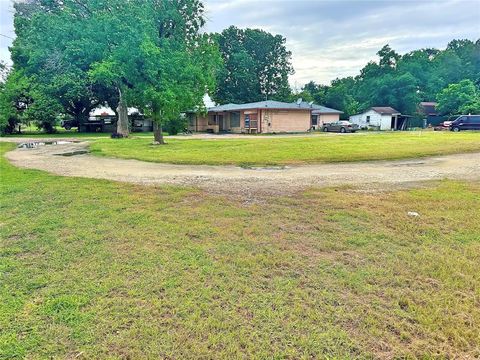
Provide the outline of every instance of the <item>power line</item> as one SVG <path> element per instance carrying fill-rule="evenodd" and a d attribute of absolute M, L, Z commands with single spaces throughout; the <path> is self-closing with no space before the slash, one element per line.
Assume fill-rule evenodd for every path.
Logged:
<path fill-rule="evenodd" d="M 3 34 L 0 34 L 0 36 L 2 36 L 9 39 L 14 40 L 16 40 L 14 38 Z"/>

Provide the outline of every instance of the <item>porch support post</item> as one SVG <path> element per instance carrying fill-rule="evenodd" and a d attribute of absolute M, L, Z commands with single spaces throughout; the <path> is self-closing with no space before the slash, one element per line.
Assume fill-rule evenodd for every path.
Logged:
<path fill-rule="evenodd" d="M 262 131 L 261 132 L 262 122 L 262 117 L 263 113 L 262 109 L 259 109 L 258 121 L 257 126 L 257 133 L 261 133 Z"/>

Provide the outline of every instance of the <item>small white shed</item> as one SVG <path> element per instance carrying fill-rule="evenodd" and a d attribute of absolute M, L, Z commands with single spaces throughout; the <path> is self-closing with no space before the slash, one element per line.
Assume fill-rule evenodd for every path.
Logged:
<path fill-rule="evenodd" d="M 357 124 L 362 129 L 369 128 L 381 130 L 402 130 L 406 128 L 406 123 L 407 117 L 403 116 L 400 112 L 391 107 L 373 107 L 360 114 L 350 116 L 349 119 L 353 124 Z"/>

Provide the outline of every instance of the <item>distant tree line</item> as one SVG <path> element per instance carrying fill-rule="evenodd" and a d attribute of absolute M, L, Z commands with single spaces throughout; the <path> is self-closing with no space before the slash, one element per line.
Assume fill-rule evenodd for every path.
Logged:
<path fill-rule="evenodd" d="M 85 121 L 93 109 L 100 105 L 109 105 L 118 115 L 117 131 L 120 135 L 129 136 L 127 107 L 136 107 L 154 120 L 155 140 L 162 144 L 162 127 L 177 122 L 184 110 L 204 112 L 203 96 L 206 92 L 218 103 L 240 103 L 266 100 L 294 101 L 298 97 L 340 110 L 347 116 L 373 106 L 391 106 L 406 114 L 414 114 L 420 101 L 439 101 L 438 109 L 446 114 L 480 112 L 480 41 L 452 40 L 445 50 L 423 49 L 400 55 L 387 45 L 378 52 L 379 60 L 367 64 L 356 77 L 338 78 L 326 86 L 310 81 L 300 92 L 292 91 L 287 78 L 294 72 L 285 37 L 256 29 L 241 29 L 231 26 L 220 33 L 208 34 L 202 31 L 205 21 L 204 7 L 200 0 L 27 0 L 15 2 L 14 24 L 16 37 L 11 48 L 12 68 L 0 63 L 0 132 L 11 132 L 17 124 L 33 123 L 51 133 L 60 116 Z"/>
<path fill-rule="evenodd" d="M 369 62 L 360 72 L 359 76 L 334 79 L 330 85 L 320 85 L 312 81 L 305 85 L 298 95 L 308 100 L 344 111 L 344 117 L 349 116 L 374 106 L 391 106 L 405 114 L 416 115 L 418 108 L 418 104 L 422 101 L 438 101 L 438 111 L 443 114 L 480 113 L 480 39 L 475 42 L 468 40 L 454 40 L 450 42 L 445 50 L 429 49 L 420 49 L 401 55 L 394 51 L 389 45 L 385 45 L 377 54 L 380 59 L 376 62 Z"/>

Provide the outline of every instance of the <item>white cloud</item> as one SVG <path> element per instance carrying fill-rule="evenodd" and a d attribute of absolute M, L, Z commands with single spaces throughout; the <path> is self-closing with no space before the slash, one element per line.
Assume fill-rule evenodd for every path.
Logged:
<path fill-rule="evenodd" d="M 0 60 L 10 63 L 9 62 L 10 57 L 8 48 L 11 44 L 13 36 L 14 38 L 13 21 L 13 13 L 12 2 L 9 0 L 0 0 Z"/>
<path fill-rule="evenodd" d="M 287 45 L 293 54 L 293 62 L 296 72 L 291 78 L 292 85 L 301 85 L 310 80 L 326 84 L 337 77 L 355 75 L 367 62 L 376 58 L 376 52 L 384 45 L 388 43 L 396 50 L 402 53 L 420 48 L 431 47 L 444 48 L 451 39 L 458 38 L 468 38 L 475 40 L 480 37 L 480 2 L 465 0 L 386 1 L 340 0 L 335 1 L 319 0 L 301 1 L 271 0 L 242 0 L 235 1 L 205 0 L 210 21 L 207 25 L 208 31 L 220 31 L 231 24 L 241 27 L 258 27 L 268 31 L 281 34 L 287 38 Z"/>

